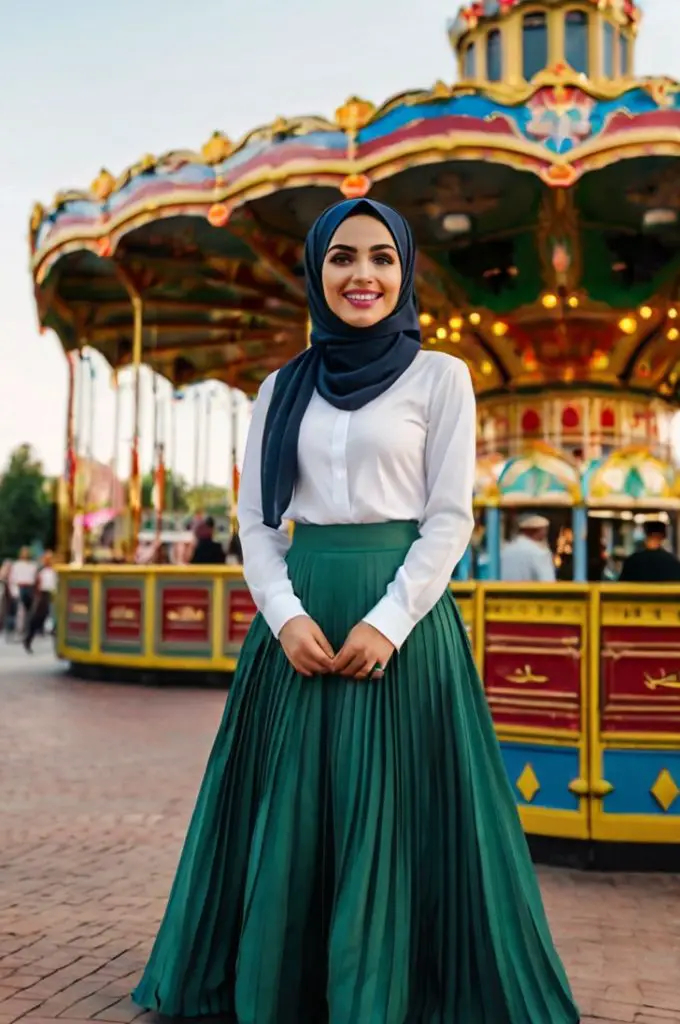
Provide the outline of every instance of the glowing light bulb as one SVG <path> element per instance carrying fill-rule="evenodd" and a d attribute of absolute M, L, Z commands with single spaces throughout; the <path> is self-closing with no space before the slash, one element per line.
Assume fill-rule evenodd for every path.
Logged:
<path fill-rule="evenodd" d="M 490 361 L 486 360 L 482 362 L 481 367 L 480 367 L 482 374 L 487 375 L 491 375 L 493 371 L 493 367 Z"/>
<path fill-rule="evenodd" d="M 459 331 L 453 331 L 450 335 L 450 341 L 454 343 L 458 343 L 461 339 L 461 335 Z"/>
<path fill-rule="evenodd" d="M 452 317 L 449 321 L 449 326 L 453 331 L 457 331 L 461 329 L 463 321 L 461 317 L 455 316 L 457 317 Z"/>
<path fill-rule="evenodd" d="M 680 336 L 680 329 L 673 327 L 667 333 L 667 337 L 669 341 L 676 341 Z"/>
<path fill-rule="evenodd" d="M 506 335 L 508 331 L 508 326 L 505 322 L 498 321 L 493 324 L 493 334 L 497 337 L 502 337 Z"/>
<path fill-rule="evenodd" d="M 445 328 L 441 327 L 436 330 L 436 337 L 441 340 L 444 340 L 447 336 L 447 332 Z"/>
<path fill-rule="evenodd" d="M 557 307 L 559 301 L 557 295 L 552 293 L 548 293 L 543 296 L 542 300 L 543 306 L 547 309 L 553 309 Z"/>
<path fill-rule="evenodd" d="M 431 336 L 427 339 L 429 344 L 434 345 L 437 343 L 437 339 L 435 336 Z"/>
<path fill-rule="evenodd" d="M 578 308 L 580 301 L 577 295 L 573 295 L 568 298 L 568 303 L 569 307 L 573 309 Z"/>
<path fill-rule="evenodd" d="M 433 323 L 433 319 L 434 319 L 432 315 L 426 312 L 421 313 L 419 318 L 421 325 L 425 326 L 429 326 Z"/>
<path fill-rule="evenodd" d="M 481 323 L 481 315 L 476 312 L 472 312 L 469 316 L 469 320 L 472 325 L 477 326 Z"/>
<path fill-rule="evenodd" d="M 651 319 L 653 312 L 652 308 L 647 305 L 641 306 L 639 312 L 642 319 L 647 320 Z"/>
<path fill-rule="evenodd" d="M 621 319 L 618 326 L 623 333 L 627 335 L 633 335 L 637 329 L 637 320 L 631 316 L 626 316 Z"/>
<path fill-rule="evenodd" d="M 677 319 L 678 315 L 678 312 L 677 308 L 673 307 L 668 311 L 668 317 L 671 319 Z"/>

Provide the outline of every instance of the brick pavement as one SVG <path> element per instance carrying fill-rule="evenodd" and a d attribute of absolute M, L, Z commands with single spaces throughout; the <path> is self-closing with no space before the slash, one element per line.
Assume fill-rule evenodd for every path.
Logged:
<path fill-rule="evenodd" d="M 189 815 L 225 698 L 221 693 L 93 684 L 70 680 L 55 665 L 45 642 L 31 661 L 17 648 L 6 648 L 0 640 L 0 1024 L 103 1021 L 117 1024 L 154 1019 L 133 1006 L 128 994 L 141 969 L 161 915 Z M 541 868 L 541 881 L 554 932 L 588 1024 L 680 1024 L 680 877 L 586 874 Z"/>

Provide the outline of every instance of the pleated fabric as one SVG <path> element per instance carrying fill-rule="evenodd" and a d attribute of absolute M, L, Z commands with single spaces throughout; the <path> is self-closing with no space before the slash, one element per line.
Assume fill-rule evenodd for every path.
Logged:
<path fill-rule="evenodd" d="M 335 677 L 303 678 L 294 671 L 260 615 L 248 634 L 191 822 L 168 906 L 145 973 L 133 996 L 139 1005 L 169 1016 L 218 1016 L 242 1024 L 576 1024 L 580 1018 L 548 927 L 536 879 L 467 637 L 452 596 L 447 592 L 392 659 L 382 680 L 357 682 Z M 338 651 L 350 630 L 380 599 L 418 533 L 415 523 L 297 528 L 287 562 L 296 592 Z"/>

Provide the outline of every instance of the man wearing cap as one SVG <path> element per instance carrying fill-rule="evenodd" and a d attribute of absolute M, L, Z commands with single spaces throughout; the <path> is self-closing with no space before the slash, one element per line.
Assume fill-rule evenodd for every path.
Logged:
<path fill-rule="evenodd" d="M 619 580 L 625 583 L 680 583 L 680 561 L 664 547 L 667 534 L 666 523 L 659 521 L 649 521 L 644 524 L 645 546 L 643 550 L 634 553 L 625 560 Z"/>
<path fill-rule="evenodd" d="M 518 522 L 518 535 L 503 547 L 501 554 L 501 579 L 507 582 L 555 582 L 556 576 L 552 554 L 547 543 L 549 520 L 541 515 L 523 515 Z"/>

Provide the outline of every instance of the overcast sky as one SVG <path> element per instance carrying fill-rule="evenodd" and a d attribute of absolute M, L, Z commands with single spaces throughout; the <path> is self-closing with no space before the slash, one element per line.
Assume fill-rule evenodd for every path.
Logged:
<path fill-rule="evenodd" d="M 352 93 L 378 102 L 404 89 L 430 86 L 437 79 L 454 79 L 454 63 L 446 36 L 446 23 L 457 7 L 441 0 L 363 0 L 360 5 L 317 0 L 193 0 L 120 0 L 105 4 L 82 0 L 1 0 L 0 68 L 0 462 L 21 441 L 33 444 L 52 473 L 62 469 L 65 431 L 66 367 L 58 340 L 51 332 L 39 336 L 28 269 L 27 222 L 34 200 L 48 204 L 58 189 L 88 186 L 103 165 L 115 174 L 147 152 L 199 147 L 216 128 L 235 139 L 249 129 L 281 115 L 331 114 Z M 645 25 L 638 45 L 637 71 L 642 74 L 668 74 L 680 79 L 680 0 L 647 0 Z M 94 455 L 106 462 L 112 457 L 113 402 L 106 365 L 98 365 L 94 384 L 96 405 Z M 209 475 L 216 482 L 229 478 L 229 420 L 226 399 L 219 398 L 214 416 Z M 178 411 L 179 469 L 193 477 L 193 406 L 184 402 Z M 124 440 L 130 435 L 130 398 L 124 407 Z M 149 426 L 144 460 L 150 459 Z"/>

